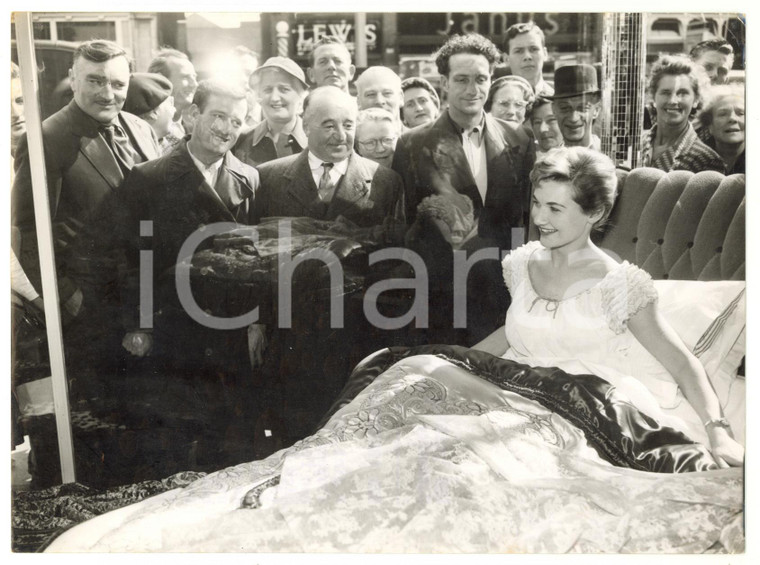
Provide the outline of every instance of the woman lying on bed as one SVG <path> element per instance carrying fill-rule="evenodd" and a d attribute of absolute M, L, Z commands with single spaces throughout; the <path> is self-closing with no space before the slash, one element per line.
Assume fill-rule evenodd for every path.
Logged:
<path fill-rule="evenodd" d="M 672 414 L 683 419 L 683 424 L 666 416 L 659 418 L 699 440 L 707 439 L 712 452 L 721 467 L 742 465 L 743 449 L 733 438 L 727 421 L 722 415 L 719 401 L 700 362 L 686 347 L 658 311 L 656 290 L 648 273 L 626 262 L 619 263 L 591 242 L 591 232 L 605 222 L 615 201 L 617 181 L 613 163 L 602 153 L 582 148 L 559 148 L 551 151 L 535 164 L 530 178 L 534 187 L 531 215 L 540 235 L 540 241 L 531 242 L 512 252 L 503 263 L 505 280 L 512 297 L 505 325 L 473 348 L 534 366 L 560 366 L 569 372 L 576 372 L 567 365 L 579 366 L 626 391 L 635 405 L 646 411 L 648 392 L 657 393 L 659 381 L 668 381 L 671 374 L 690 406 L 682 402 Z M 700 432 L 700 424 L 706 429 L 706 436 Z M 660 397 L 658 405 L 667 405 Z"/>

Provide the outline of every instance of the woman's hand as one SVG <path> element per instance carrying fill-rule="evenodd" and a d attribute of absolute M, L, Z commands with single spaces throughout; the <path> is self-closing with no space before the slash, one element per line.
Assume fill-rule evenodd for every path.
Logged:
<path fill-rule="evenodd" d="M 720 468 L 734 467 L 743 465 L 744 459 L 744 447 L 731 437 L 727 429 L 722 427 L 714 427 L 708 430 L 708 434 L 710 441 L 711 451 Z"/>

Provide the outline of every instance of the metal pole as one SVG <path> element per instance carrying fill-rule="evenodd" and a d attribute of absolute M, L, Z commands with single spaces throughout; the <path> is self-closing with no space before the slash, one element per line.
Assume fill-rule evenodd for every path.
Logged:
<path fill-rule="evenodd" d="M 31 12 L 15 12 L 15 22 L 17 43 L 24 101 L 30 164 L 44 303 L 53 390 L 54 405 L 63 484 L 75 482 L 74 458 L 62 333 L 49 201 L 42 134 L 39 94 Z"/>
<path fill-rule="evenodd" d="M 354 57 L 356 66 L 362 69 L 367 67 L 367 45 L 365 32 L 366 24 L 366 13 L 355 13 L 354 20 L 354 28 L 355 50 Z"/>

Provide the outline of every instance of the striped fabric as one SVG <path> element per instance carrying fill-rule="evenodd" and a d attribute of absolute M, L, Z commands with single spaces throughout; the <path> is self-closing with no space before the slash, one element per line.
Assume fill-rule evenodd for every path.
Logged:
<path fill-rule="evenodd" d="M 700 338 L 694 348 L 693 352 L 695 356 L 699 357 L 706 353 L 714 343 L 717 338 L 723 330 L 727 321 L 735 311 L 744 293 L 744 288 L 726 307 L 722 313 L 713 321 Z"/>
<path fill-rule="evenodd" d="M 653 148 L 657 130 L 657 124 L 642 135 L 642 158 L 644 166 L 651 167 L 666 171 L 679 170 L 691 171 L 695 173 L 706 170 L 713 170 L 725 174 L 725 165 L 722 159 L 718 154 L 699 139 L 692 125 L 690 124 L 678 141 L 669 147 L 655 159 L 653 159 Z"/>

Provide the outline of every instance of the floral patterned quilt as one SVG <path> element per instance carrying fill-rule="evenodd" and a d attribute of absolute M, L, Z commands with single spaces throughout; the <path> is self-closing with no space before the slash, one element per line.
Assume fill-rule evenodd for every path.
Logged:
<path fill-rule="evenodd" d="M 389 359 L 394 362 L 337 411 L 317 433 L 263 460 L 243 464 L 208 475 L 189 485 L 98 517 L 71 529 L 54 541 L 47 551 L 192 552 L 563 553 L 703 553 L 744 551 L 742 469 L 715 470 L 707 451 L 681 434 L 658 425 L 634 409 L 598 377 L 568 375 L 559 370 L 533 372 L 517 364 L 457 348 L 411 350 Z"/>

